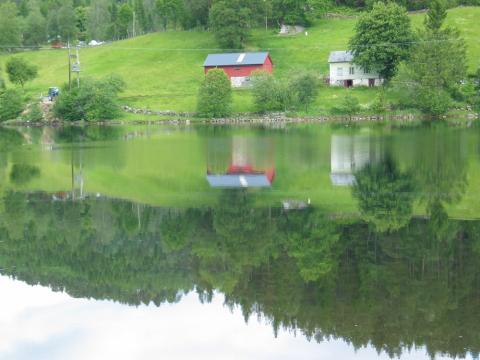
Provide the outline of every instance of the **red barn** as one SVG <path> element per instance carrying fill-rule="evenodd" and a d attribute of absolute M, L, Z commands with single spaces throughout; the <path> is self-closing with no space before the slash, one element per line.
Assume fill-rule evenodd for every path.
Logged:
<path fill-rule="evenodd" d="M 265 71 L 271 73 L 273 72 L 273 63 L 268 52 L 251 52 L 249 53 L 237 53 L 215 54 L 210 54 L 205 61 L 204 66 L 205 74 L 212 69 L 219 68 L 223 69 L 230 79 L 232 83 L 232 86 L 237 87 L 243 86 L 248 84 L 252 72 L 259 70 Z"/>

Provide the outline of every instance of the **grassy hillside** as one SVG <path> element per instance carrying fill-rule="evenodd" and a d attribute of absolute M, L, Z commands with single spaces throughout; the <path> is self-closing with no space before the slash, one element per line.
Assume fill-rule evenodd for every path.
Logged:
<path fill-rule="evenodd" d="M 204 74 L 202 65 L 207 53 L 219 51 L 211 33 L 189 32 L 169 32 L 152 34 L 91 49 L 82 49 L 80 54 L 83 72 L 82 76 L 98 77 L 113 72 L 122 75 L 129 86 L 123 96 L 124 102 L 135 106 L 166 110 L 195 111 L 196 95 Z M 280 38 L 274 31 L 255 30 L 248 46 L 249 50 L 269 49 L 275 62 L 277 75 L 282 76 L 300 69 L 309 69 L 321 75 L 328 73 L 327 59 L 329 51 L 345 49 L 354 29 L 356 19 L 324 19 L 308 30 L 308 36 L 300 35 Z M 67 63 L 68 59 L 66 50 L 44 50 L 19 54 L 40 67 L 40 77 L 27 86 L 27 92 L 36 96 L 47 91 L 48 87 L 61 85 L 68 80 Z M 461 31 L 468 44 L 468 62 L 471 71 L 480 65 L 480 21 L 480 7 L 465 7 L 449 10 L 448 23 L 457 26 Z M 346 90 L 325 87 L 321 91 L 314 107 L 315 112 L 324 112 L 334 106 Z M 237 90 L 234 96 L 234 111 L 252 111 L 252 101 L 249 91 Z M 362 104 L 368 104 L 375 95 L 375 89 L 354 89 Z M 423 13 L 410 15 L 415 26 L 421 26 L 424 17 Z M 1 56 L 0 65 L 5 62 L 7 56 Z"/>

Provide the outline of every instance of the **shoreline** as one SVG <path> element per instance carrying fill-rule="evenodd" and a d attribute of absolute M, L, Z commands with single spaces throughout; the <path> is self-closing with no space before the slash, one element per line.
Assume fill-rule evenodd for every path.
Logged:
<path fill-rule="evenodd" d="M 317 123 L 347 124 L 356 123 L 393 123 L 412 124 L 418 122 L 423 122 L 427 123 L 432 122 L 445 121 L 452 125 L 472 125 L 476 120 L 480 119 L 480 114 L 471 113 L 462 115 L 449 114 L 439 119 L 431 119 L 415 114 L 407 114 L 397 115 L 393 114 L 381 115 L 359 115 L 353 116 L 331 115 L 309 116 L 294 116 L 290 117 L 283 113 L 273 113 L 265 115 L 249 114 L 242 114 L 225 118 L 204 119 L 186 116 L 182 114 L 162 116 L 172 116 L 172 118 L 157 119 L 119 120 L 79 121 L 72 122 L 59 120 L 54 120 L 35 122 L 30 122 L 18 120 L 4 122 L 1 126 L 30 127 L 52 127 L 75 126 L 116 126 L 139 125 L 184 125 L 184 126 L 201 124 L 206 125 L 275 125 Z M 451 121 L 453 119 L 458 121 Z"/>

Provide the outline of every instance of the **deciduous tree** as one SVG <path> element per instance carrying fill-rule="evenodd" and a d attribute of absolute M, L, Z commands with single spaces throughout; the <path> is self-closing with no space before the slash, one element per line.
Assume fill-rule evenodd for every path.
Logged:
<path fill-rule="evenodd" d="M 208 72 L 202 85 L 199 91 L 197 109 L 198 115 L 204 117 L 222 117 L 230 115 L 231 97 L 231 84 L 225 72 L 221 69 L 213 69 Z"/>
<path fill-rule="evenodd" d="M 211 27 L 220 46 L 225 49 L 242 49 L 249 36 L 250 20 L 251 13 L 249 8 L 244 6 L 243 0 L 220 0 L 213 5 L 210 12 L 209 22 Z"/>
<path fill-rule="evenodd" d="M 363 14 L 358 21 L 355 28 L 355 34 L 350 41 L 350 48 L 354 56 L 354 62 L 364 69 L 378 72 L 382 78 L 388 81 L 394 77 L 397 72 L 398 65 L 403 60 L 407 59 L 414 37 L 411 28 L 410 20 L 406 11 L 404 8 L 392 2 L 387 3 L 376 2 L 371 11 Z"/>
<path fill-rule="evenodd" d="M 30 81 L 36 78 L 38 74 L 38 70 L 37 66 L 30 64 L 23 59 L 19 57 L 14 57 L 7 61 L 6 68 L 7 73 L 11 82 L 15 84 L 19 85 L 23 88 L 26 82 Z"/>

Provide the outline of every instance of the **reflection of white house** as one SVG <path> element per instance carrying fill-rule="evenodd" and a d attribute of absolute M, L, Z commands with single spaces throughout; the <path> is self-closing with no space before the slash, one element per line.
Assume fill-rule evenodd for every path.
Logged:
<path fill-rule="evenodd" d="M 353 54 L 349 51 L 334 51 L 330 53 L 329 59 L 330 71 L 329 83 L 333 86 L 343 86 L 347 87 L 356 86 L 377 86 L 382 84 L 383 82 L 378 73 L 370 72 L 363 69 L 353 63 Z"/>
<path fill-rule="evenodd" d="M 355 173 L 360 170 L 368 164 L 379 161 L 380 157 L 379 144 L 372 141 L 372 137 L 368 135 L 333 135 L 331 141 L 331 180 L 333 185 L 338 186 L 350 186 L 354 184 L 355 180 Z"/>

